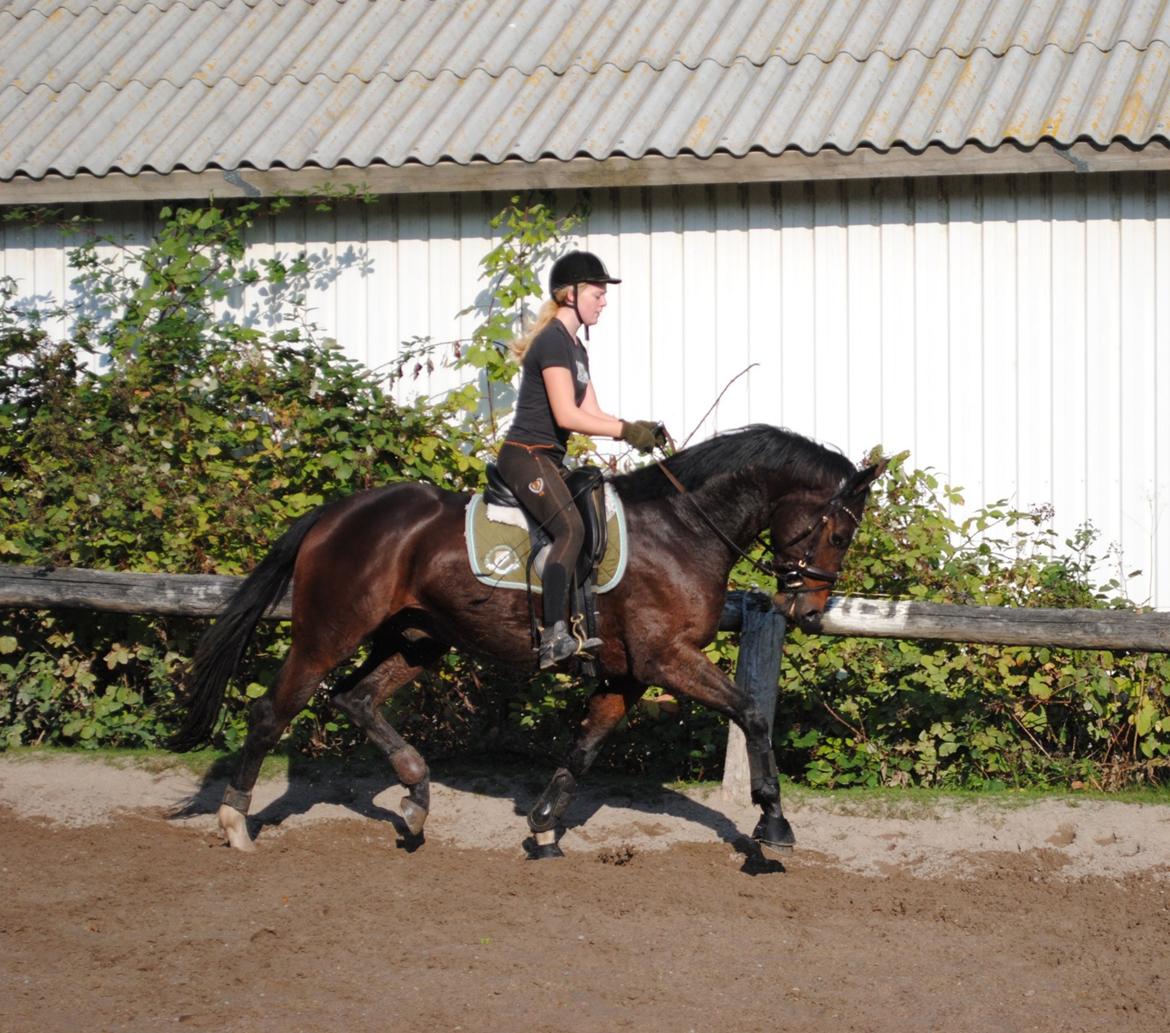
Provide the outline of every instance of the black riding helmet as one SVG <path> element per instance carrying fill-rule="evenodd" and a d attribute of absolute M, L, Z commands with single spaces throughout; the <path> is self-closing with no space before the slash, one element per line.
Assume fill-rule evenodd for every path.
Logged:
<path fill-rule="evenodd" d="M 605 284 L 619 284 L 621 280 L 610 275 L 601 259 L 592 253 L 585 251 L 572 251 L 563 256 L 554 263 L 549 278 L 549 292 L 552 297 L 562 288 L 582 283 Z M 572 306 L 580 324 L 585 325 L 577 308 L 576 290 L 574 291 Z M 589 329 L 586 325 L 585 330 L 586 339 L 589 339 Z"/>

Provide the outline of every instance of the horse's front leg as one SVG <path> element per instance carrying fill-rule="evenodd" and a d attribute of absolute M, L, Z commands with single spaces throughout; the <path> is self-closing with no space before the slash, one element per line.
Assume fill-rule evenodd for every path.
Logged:
<path fill-rule="evenodd" d="M 641 697 L 644 686 L 631 681 L 605 683 L 590 698 L 587 711 L 577 738 L 563 766 L 559 767 L 528 815 L 528 823 L 536 844 L 534 859 L 561 857 L 563 853 L 557 843 L 557 825 L 570 804 L 578 781 L 592 765 L 604 740 L 635 702 Z"/>
<path fill-rule="evenodd" d="M 752 802 L 761 808 L 761 817 L 753 832 L 753 839 L 769 846 L 785 849 L 794 846 L 795 838 L 792 829 L 782 812 L 778 771 L 770 736 L 770 722 L 748 689 L 737 685 L 697 648 L 675 646 L 658 651 L 652 670 L 642 672 L 649 682 L 690 698 L 726 716 L 742 729 L 746 741 Z"/>
<path fill-rule="evenodd" d="M 747 743 L 752 802 L 761 807 L 762 815 L 753 832 L 752 838 L 766 845 L 781 849 L 791 849 L 795 843 L 795 837 L 790 824 L 784 816 L 781 805 L 778 770 L 766 723 L 762 740 L 754 741 L 743 724 Z"/>

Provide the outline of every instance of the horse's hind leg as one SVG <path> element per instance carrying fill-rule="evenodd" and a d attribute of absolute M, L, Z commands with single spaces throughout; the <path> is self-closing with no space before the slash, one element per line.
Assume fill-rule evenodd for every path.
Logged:
<path fill-rule="evenodd" d="M 528 823 L 536 844 L 535 858 L 540 859 L 564 856 L 556 842 L 558 822 L 570 803 L 578 781 L 593 763 L 605 739 L 645 690 L 639 682 L 623 681 L 610 683 L 599 689 L 590 697 L 587 714 L 582 722 L 579 734 L 563 766 L 558 769 L 528 815 Z"/>
<path fill-rule="evenodd" d="M 331 703 L 365 731 L 368 738 L 385 756 L 408 793 L 401 802 L 402 815 L 410 834 L 417 839 L 421 836 L 429 811 L 429 770 L 423 758 L 414 747 L 408 744 L 381 714 L 379 708 L 396 690 L 412 680 L 446 651 L 446 647 L 427 641 L 412 644 L 396 637 L 393 644 L 376 641 L 370 656 L 362 666 L 338 685 L 331 696 Z"/>
<path fill-rule="evenodd" d="M 273 689 L 253 703 L 249 713 L 248 732 L 237 771 L 230 780 L 217 815 L 220 828 L 228 844 L 233 848 L 247 851 L 255 848 L 247 828 L 246 817 L 251 801 L 251 795 L 264 758 L 277 744 L 291 721 L 306 705 L 328 670 L 306 662 L 294 646 L 281 668 Z"/>

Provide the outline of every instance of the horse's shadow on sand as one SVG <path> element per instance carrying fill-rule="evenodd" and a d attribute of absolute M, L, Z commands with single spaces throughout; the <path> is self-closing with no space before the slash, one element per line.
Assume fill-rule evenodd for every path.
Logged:
<path fill-rule="evenodd" d="M 395 830 L 396 848 L 413 853 L 425 842 L 425 837 L 412 835 L 398 812 L 377 801 L 390 789 L 401 785 L 390 770 L 374 764 L 363 764 L 359 771 L 332 760 L 314 760 L 294 754 L 289 756 L 287 784 L 284 793 L 247 815 L 248 830 L 253 839 L 263 839 L 264 832 L 322 805 L 334 805 Z M 650 822 L 667 816 L 706 827 L 743 857 L 742 871 L 751 875 L 785 872 L 782 862 L 763 853 L 760 844 L 745 834 L 721 811 L 668 786 L 603 775 L 582 782 L 561 822 L 561 833 L 585 829 L 603 807 L 618 807 Z M 432 772 L 432 784 L 463 793 L 511 801 L 519 838 L 527 833 L 526 816 L 543 789 L 544 781 L 536 769 L 509 767 L 506 773 L 461 770 Z M 225 786 L 236 765 L 236 756 L 219 757 L 205 775 L 199 788 L 170 811 L 171 818 L 187 818 L 217 813 Z M 535 856 L 535 843 L 529 835 L 522 843 L 529 856 Z M 614 848 L 620 845 L 620 834 L 615 834 Z"/>
<path fill-rule="evenodd" d="M 765 855 L 760 844 L 741 831 L 738 826 L 719 810 L 667 786 L 600 777 L 595 781 L 588 780 L 580 786 L 561 822 L 561 834 L 586 827 L 592 818 L 604 807 L 619 807 L 651 821 L 664 817 L 673 817 L 706 827 L 744 858 L 741 871 L 753 875 L 785 871 L 779 860 Z M 544 786 L 534 781 L 530 784 L 526 782 L 514 796 L 514 813 L 524 819 Z M 466 786 L 455 786 L 473 792 L 484 792 L 479 784 L 483 779 L 468 778 Z M 530 838 L 524 841 L 525 850 L 532 856 L 536 843 Z"/>
<path fill-rule="evenodd" d="M 266 829 L 277 828 L 290 818 L 306 814 L 318 805 L 333 805 L 342 807 L 366 819 L 391 825 L 396 834 L 398 848 L 413 852 L 422 844 L 424 838 L 413 836 L 398 813 L 375 802 L 376 798 L 399 783 L 392 773 L 378 774 L 364 770 L 359 774 L 347 774 L 329 762 L 314 761 L 292 753 L 289 757 L 287 785 L 282 794 L 264 806 L 250 811 L 247 817 L 248 832 L 254 840 L 260 839 Z M 238 754 L 218 758 L 207 771 L 197 791 L 177 804 L 168 817 L 178 819 L 217 814 L 224 789 L 238 762 Z"/>

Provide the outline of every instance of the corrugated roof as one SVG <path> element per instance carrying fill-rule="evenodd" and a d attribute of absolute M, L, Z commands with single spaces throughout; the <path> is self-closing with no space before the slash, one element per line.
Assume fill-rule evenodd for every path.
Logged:
<path fill-rule="evenodd" d="M 1170 133 L 1170 0 L 743 0 L 734 4 L 689 0 L 354 0 L 15 0 L 0 10 L 0 176 L 122 172 L 424 163 L 693 154 L 875 149 L 1076 142 L 1143 144 Z"/>

